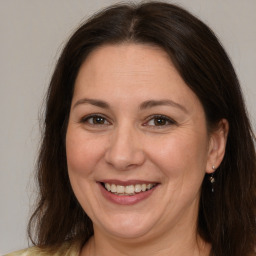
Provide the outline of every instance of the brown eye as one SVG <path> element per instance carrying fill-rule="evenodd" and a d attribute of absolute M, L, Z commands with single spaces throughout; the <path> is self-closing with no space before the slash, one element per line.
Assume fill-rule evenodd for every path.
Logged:
<path fill-rule="evenodd" d="M 89 116 L 88 116 L 82 119 L 83 124 L 84 123 L 87 123 L 91 125 L 106 125 L 110 124 L 103 116 L 97 115 L 91 115 Z"/>
<path fill-rule="evenodd" d="M 160 126 L 165 125 L 167 124 L 167 120 L 163 118 L 159 117 L 158 118 L 154 118 L 154 123 L 156 126 Z"/>
<path fill-rule="evenodd" d="M 105 118 L 98 116 L 90 118 L 92 119 L 93 124 L 104 124 L 105 122 Z"/>
<path fill-rule="evenodd" d="M 145 124 L 144 125 L 155 127 L 170 126 L 168 125 L 176 124 L 176 122 L 170 118 L 166 116 L 158 115 L 151 117 L 151 119 L 149 119 L 149 121 Z"/>

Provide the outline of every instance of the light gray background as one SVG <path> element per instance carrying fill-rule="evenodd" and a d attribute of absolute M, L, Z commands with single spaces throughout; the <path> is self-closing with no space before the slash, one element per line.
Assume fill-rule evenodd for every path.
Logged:
<path fill-rule="evenodd" d="M 28 246 L 26 235 L 26 225 L 35 194 L 35 189 L 33 185 L 33 171 L 38 147 L 39 135 L 39 112 L 46 89 L 55 63 L 64 43 L 74 29 L 87 17 L 94 12 L 107 5 L 118 2 L 114 0 L 40 0 L 0 0 L 0 123 L 0 234 L 0 254 L 23 248 Z M 255 68 L 256 58 L 256 0 L 177 0 L 170 3 L 178 3 L 186 8 L 206 22 L 217 34 L 230 56 L 240 79 L 253 125 L 256 131 L 256 106 L 255 102 L 256 96 L 256 72 Z"/>

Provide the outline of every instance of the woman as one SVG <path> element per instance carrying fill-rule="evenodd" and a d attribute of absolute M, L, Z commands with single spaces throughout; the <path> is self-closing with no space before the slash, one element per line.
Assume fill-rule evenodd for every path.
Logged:
<path fill-rule="evenodd" d="M 252 130 L 246 112 L 238 80 L 227 55 L 214 35 L 207 26 L 186 11 L 174 5 L 164 3 L 152 2 L 138 5 L 121 5 L 113 6 L 97 14 L 79 28 L 71 37 L 61 55 L 52 78 L 48 92 L 45 117 L 45 129 L 38 164 L 38 182 L 40 190 L 38 204 L 29 224 L 29 236 L 36 246 L 10 255 L 146 255 L 181 255 L 244 256 L 255 255 L 255 181 L 256 161 Z"/>

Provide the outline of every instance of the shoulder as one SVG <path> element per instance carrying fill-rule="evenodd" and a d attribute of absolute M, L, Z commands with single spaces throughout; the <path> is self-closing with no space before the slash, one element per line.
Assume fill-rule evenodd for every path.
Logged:
<path fill-rule="evenodd" d="M 14 252 L 4 255 L 5 256 L 79 256 L 82 244 L 81 241 L 74 241 L 70 242 L 66 242 L 62 245 L 56 250 L 54 252 L 49 250 L 49 248 L 45 248 L 33 247 L 18 251 Z"/>
<path fill-rule="evenodd" d="M 14 252 L 3 255 L 6 256 L 22 256 L 31 255 L 35 255 L 36 251 L 35 253 L 35 248 L 37 247 L 34 247 L 30 248 Z"/>

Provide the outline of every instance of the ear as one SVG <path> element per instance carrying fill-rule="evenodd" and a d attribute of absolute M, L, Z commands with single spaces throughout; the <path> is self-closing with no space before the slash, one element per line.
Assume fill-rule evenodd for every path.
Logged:
<path fill-rule="evenodd" d="M 222 119 L 222 121 L 221 119 L 212 133 L 211 133 L 209 142 L 208 157 L 206 169 L 206 173 L 210 174 L 211 173 L 212 173 L 218 168 L 222 161 L 224 157 L 225 153 L 227 138 L 228 137 L 229 125 L 228 121 L 226 119 Z"/>

